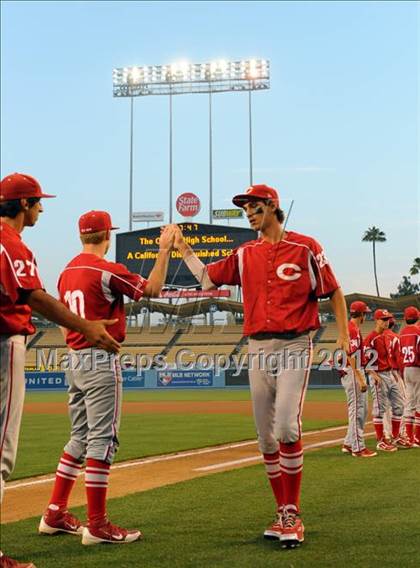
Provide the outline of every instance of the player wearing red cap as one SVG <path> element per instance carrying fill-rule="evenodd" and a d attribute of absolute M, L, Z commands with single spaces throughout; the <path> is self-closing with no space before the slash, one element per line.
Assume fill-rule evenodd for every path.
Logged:
<path fill-rule="evenodd" d="M 398 333 L 394 332 L 396 321 L 393 316 L 389 321 L 389 327 L 384 332 L 385 343 L 388 351 L 388 355 L 391 366 L 391 373 L 397 383 L 404 401 L 404 411 L 401 423 L 400 433 L 400 437 L 406 439 L 405 432 L 405 417 L 407 413 L 407 399 L 405 385 L 400 369 L 401 365 L 401 358 L 400 339 Z M 387 437 L 391 437 L 392 425 L 392 411 L 389 405 L 384 416 L 384 430 Z"/>
<path fill-rule="evenodd" d="M 110 543 L 130 543 L 142 537 L 140 531 L 123 529 L 114 525 L 106 518 L 106 498 L 110 468 L 119 444 L 118 439 L 121 412 L 122 380 L 119 358 L 97 349 L 79 333 L 67 329 L 65 335 L 70 352 L 72 365 L 67 374 L 69 386 L 69 412 L 71 420 L 71 436 L 58 463 L 54 487 L 48 507 L 40 521 L 39 533 L 52 535 L 58 533 L 82 534 L 82 544 L 89 545 L 105 542 Z M 90 211 L 79 218 L 79 232 L 83 247 L 83 251 L 69 262 L 59 277 L 58 286 L 60 300 L 73 311 L 85 317 L 102 317 L 113 318 L 115 322 L 108 330 L 117 342 L 124 342 L 126 327 L 125 322 L 124 295 L 138 302 L 142 296 L 158 297 L 165 280 L 170 252 L 173 243 L 175 227 L 171 226 L 165 227 L 160 237 L 160 251 L 148 280 L 137 274 L 130 273 L 123 265 L 106 261 L 104 257 L 110 248 L 111 232 L 114 228 L 109 213 L 101 211 Z M 84 527 L 67 509 L 70 493 L 86 458 L 85 479 L 88 524 Z"/>
<path fill-rule="evenodd" d="M 300 492 L 303 464 L 303 451 L 301 437 L 301 423 L 302 411 L 312 360 L 312 345 L 309 332 L 319 328 L 318 298 L 329 297 L 336 315 L 340 336 L 338 345 L 347 351 L 349 346 L 345 301 L 323 249 L 314 238 L 284 230 L 284 217 L 276 190 L 265 185 L 253 185 L 243 194 L 233 197 L 233 204 L 244 209 L 252 229 L 260 232 L 260 238 L 241 245 L 227 258 L 205 266 L 183 239 L 180 230 L 175 239 L 175 245 L 183 256 L 185 262 L 205 290 L 227 284 L 242 286 L 244 310 L 244 335 L 249 337 L 250 368 L 249 373 L 253 409 L 260 449 L 263 454 L 266 470 L 277 505 L 276 522 L 265 531 L 264 537 L 278 539 L 283 547 L 295 547 L 304 541 L 304 529 L 300 514 Z M 265 364 L 274 354 L 279 364 L 274 374 Z M 260 353 L 264 362 L 259 367 Z"/>
<path fill-rule="evenodd" d="M 393 375 L 388 350 L 386 345 L 384 332 L 388 327 L 389 321 L 393 316 L 388 310 L 378 309 L 374 312 L 375 328 L 366 338 L 364 342 L 366 356 L 369 362 L 368 366 L 373 399 L 373 420 L 377 441 L 377 449 L 388 452 L 396 451 L 398 447 L 405 448 L 409 447 L 407 441 L 400 437 L 400 429 L 404 406 L 404 401 Z M 384 433 L 383 418 L 388 400 L 392 410 L 392 440 L 388 442 L 385 438 Z"/>
<path fill-rule="evenodd" d="M 31 319 L 33 309 L 50 320 L 74 330 L 84 336 L 93 344 L 111 351 L 117 351 L 120 345 L 105 331 L 105 326 L 115 322 L 106 320 L 93 322 L 83 319 L 69 311 L 66 307 L 44 291 L 34 255 L 22 241 L 21 234 L 25 227 L 32 227 L 37 223 L 39 215 L 43 210 L 41 199 L 55 197 L 44 193 L 37 180 L 26 174 L 15 173 L 5 177 L 1 182 L 0 197 L 0 214 L 1 218 L 0 233 L 0 327 L 0 347 L 1 365 L 0 384 L 1 418 L 0 458 L 1 466 L 1 497 L 3 493 L 3 484 L 13 470 L 16 457 L 25 390 L 24 369 L 27 337 L 36 331 Z M 22 566 L 33 567 L 33 564 L 21 564 L 0 553 L 0 566 L 14 567 Z"/>
<path fill-rule="evenodd" d="M 367 414 L 367 385 L 365 376 L 363 370 L 364 360 L 363 349 L 363 341 L 360 328 L 364 322 L 366 314 L 372 311 L 363 301 L 354 301 L 350 307 L 350 319 L 348 324 L 350 343 L 350 349 L 348 355 L 348 365 L 341 373 L 341 381 L 346 393 L 348 412 L 348 429 L 342 447 L 342 452 L 350 454 L 356 457 L 368 458 L 376 456 L 378 452 L 374 452 L 366 448 L 364 441 L 364 430 Z"/>
<path fill-rule="evenodd" d="M 420 328 L 418 324 L 419 316 L 419 310 L 414 306 L 408 306 L 404 312 L 404 318 L 407 325 L 400 331 L 401 356 L 401 360 L 404 378 L 406 383 L 408 406 L 405 420 L 406 424 L 406 433 L 413 447 L 420 448 Z"/>

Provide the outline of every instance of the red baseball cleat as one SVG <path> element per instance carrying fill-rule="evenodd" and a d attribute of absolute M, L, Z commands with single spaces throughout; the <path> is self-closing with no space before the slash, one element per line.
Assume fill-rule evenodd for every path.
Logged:
<path fill-rule="evenodd" d="M 32 563 L 20 563 L 17 561 L 7 556 L 3 555 L 0 558 L 0 568 L 36 568 L 36 566 Z"/>
<path fill-rule="evenodd" d="M 412 447 L 415 448 L 420 448 L 420 439 L 416 438 L 413 439 Z"/>
<path fill-rule="evenodd" d="M 373 457 L 377 456 L 377 452 L 372 451 L 367 448 L 364 448 L 363 450 L 356 452 L 352 452 L 352 456 L 356 457 L 367 458 Z"/>
<path fill-rule="evenodd" d="M 393 441 L 393 444 L 397 446 L 399 448 L 406 449 L 411 449 L 413 444 L 412 444 L 409 439 L 405 438 L 400 436 Z"/>
<path fill-rule="evenodd" d="M 41 518 L 38 530 L 40 534 L 51 535 L 59 533 L 66 533 L 70 534 L 81 535 L 83 531 L 83 525 L 78 519 L 66 510 L 53 510 L 48 508 L 45 514 Z"/>
<path fill-rule="evenodd" d="M 138 530 L 130 530 L 124 529 L 112 524 L 111 522 L 107 521 L 104 525 L 97 527 L 86 526 L 83 530 L 82 543 L 84 545 L 92 545 L 102 543 L 111 543 L 115 544 L 130 543 L 142 538 L 142 533 Z"/>
<path fill-rule="evenodd" d="M 387 452 L 394 452 L 398 450 L 398 449 L 395 445 L 391 444 L 388 443 L 383 440 L 381 441 L 379 441 L 376 447 L 376 449 Z"/>
<path fill-rule="evenodd" d="M 282 548 L 295 548 L 299 546 L 304 540 L 304 526 L 300 517 L 297 513 L 291 512 L 286 512 L 283 517 L 283 527 L 281 536 L 280 541 Z"/>
<path fill-rule="evenodd" d="M 282 515 L 284 514 L 278 510 L 276 518 L 273 524 L 266 529 L 264 533 L 264 538 L 270 540 L 280 540 L 283 528 Z"/>
<path fill-rule="evenodd" d="M 349 446 L 345 444 L 343 444 L 341 450 L 342 453 L 347 454 L 352 454 L 352 450 L 351 446 Z"/>

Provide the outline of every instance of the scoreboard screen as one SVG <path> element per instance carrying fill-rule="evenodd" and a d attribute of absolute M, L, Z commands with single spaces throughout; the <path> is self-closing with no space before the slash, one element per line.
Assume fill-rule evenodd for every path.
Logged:
<path fill-rule="evenodd" d="M 236 247 L 246 242 L 257 238 L 257 233 L 250 229 L 235 227 L 186 222 L 178 224 L 183 232 L 184 238 L 204 264 L 220 260 L 229 256 Z M 140 273 L 143 277 L 148 277 L 156 259 L 159 248 L 160 227 L 156 227 L 123 233 L 116 234 L 116 261 L 125 265 L 131 272 Z M 197 281 L 191 274 L 184 262 L 180 253 L 174 249 L 171 253 L 166 284 L 180 287 L 197 285 Z"/>

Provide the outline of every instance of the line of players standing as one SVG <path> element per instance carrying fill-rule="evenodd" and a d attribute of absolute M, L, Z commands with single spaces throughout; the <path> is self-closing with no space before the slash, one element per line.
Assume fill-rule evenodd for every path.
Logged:
<path fill-rule="evenodd" d="M 420 448 L 420 311 L 414 306 L 407 307 L 404 312 L 405 325 L 398 334 L 393 329 L 395 322 L 393 314 L 384 309 L 377 309 L 374 313 L 375 328 L 363 340 L 360 328 L 371 310 L 363 301 L 356 301 L 351 304 L 349 325 L 350 349 L 346 368 L 340 372 L 342 384 L 346 393 L 348 409 L 348 430 L 342 446 L 342 452 L 357 457 L 367 458 L 376 456 L 377 452 L 366 448 L 364 438 L 364 430 L 368 413 L 368 384 L 372 395 L 372 417 L 377 442 L 376 450 L 393 453 L 399 449 Z"/>

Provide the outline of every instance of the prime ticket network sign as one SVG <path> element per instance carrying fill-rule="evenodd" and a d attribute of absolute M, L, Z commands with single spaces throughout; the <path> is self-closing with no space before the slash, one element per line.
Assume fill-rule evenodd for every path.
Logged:
<path fill-rule="evenodd" d="M 206 264 L 228 257 L 236 247 L 246 242 L 257 238 L 257 233 L 250 229 L 226 226 L 194 223 L 179 223 L 180 228 L 183 232 L 185 240 L 189 243 L 198 257 Z M 116 239 L 116 261 L 125 265 L 131 272 L 138 273 L 145 277 L 149 275 L 157 256 L 159 248 L 160 227 L 152 228 L 117 234 Z M 195 286 L 197 282 L 184 263 L 178 251 L 172 251 L 170 259 L 166 284 L 177 286 Z"/>

